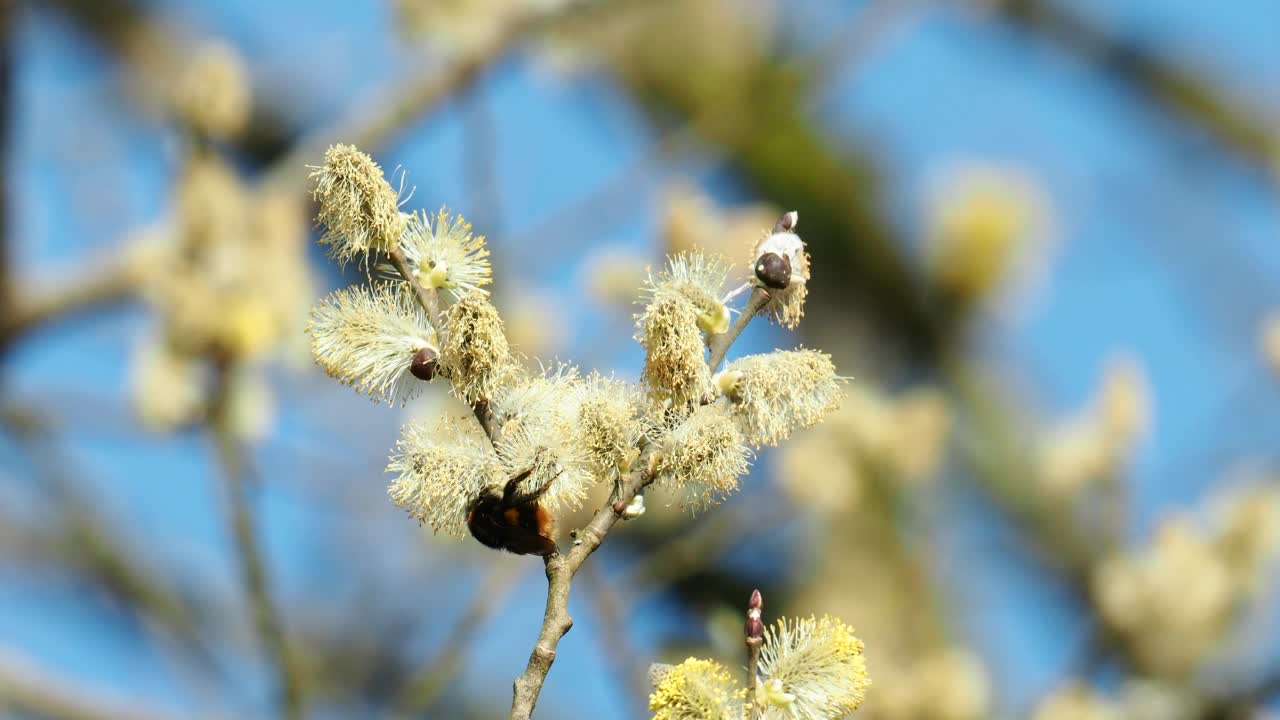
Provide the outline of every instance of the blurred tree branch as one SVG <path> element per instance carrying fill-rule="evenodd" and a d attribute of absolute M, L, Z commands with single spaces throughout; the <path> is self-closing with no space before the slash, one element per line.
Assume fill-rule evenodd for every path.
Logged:
<path fill-rule="evenodd" d="M 0 320 L 0 348 L 26 334 L 51 322 L 58 321 L 77 313 L 95 311 L 117 302 L 128 300 L 138 289 L 139 275 L 133 268 L 111 259 L 82 262 L 83 269 L 50 274 L 58 278 L 56 285 L 40 282 L 16 282 L 11 278 L 7 284 L 11 297 Z"/>
<path fill-rule="evenodd" d="M 1274 122 L 1247 108 L 1238 100 L 1229 97 L 1189 69 L 1179 68 L 1151 51 L 1113 36 L 1107 30 L 1066 9 L 1063 4 L 1041 0 L 1001 0 L 993 6 L 1007 21 L 1102 69 L 1188 125 L 1202 130 L 1224 150 L 1270 174 L 1280 144 Z"/>
<path fill-rule="evenodd" d="M 504 562 L 496 561 L 470 601 L 461 619 L 452 626 L 447 637 L 435 651 L 432 659 L 408 679 L 393 702 L 397 716 L 406 718 L 419 716 L 430 708 L 454 679 L 477 633 L 506 599 L 525 574 L 514 569 Z"/>
<path fill-rule="evenodd" d="M 604 574 L 598 564 L 585 569 L 581 577 L 584 588 L 593 606 L 598 627 L 597 646 L 625 694 L 620 700 L 623 709 L 622 716 L 626 718 L 643 717 L 650 688 L 647 681 L 648 663 L 636 649 L 630 635 L 629 609 L 620 594 Z"/>
<path fill-rule="evenodd" d="M 206 669 L 217 669 L 216 661 L 202 636 L 198 617 L 202 611 L 193 608 L 189 600 L 173 590 L 163 578 L 138 560 L 139 552 L 122 541 L 118 530 L 105 527 L 91 508 L 76 492 L 77 479 L 84 476 L 77 469 L 68 467 L 53 445 L 52 429 L 38 415 L 8 406 L 0 416 L 6 429 L 27 455 L 44 488 L 56 502 L 58 513 L 54 521 L 29 524 L 17 518 L 5 518 L 4 523 L 20 535 L 25 547 L 44 556 L 55 559 L 99 584 L 123 607 L 153 622 L 157 628 L 170 636 Z"/>
<path fill-rule="evenodd" d="M 230 404 L 229 374 L 233 369 L 225 362 L 220 362 L 210 421 L 218 458 L 224 472 L 230 512 L 229 522 L 245 590 L 249 600 L 255 630 L 274 664 L 282 698 L 282 712 L 290 720 L 301 720 L 305 712 L 304 679 L 297 656 L 289 644 L 282 621 L 271 594 L 271 583 L 260 545 L 248 494 L 252 480 L 252 471 L 231 417 Z"/>
<path fill-rule="evenodd" d="M 168 720 L 177 716 L 142 703 L 135 699 L 101 692 L 87 687 L 81 682 L 54 675 L 41 668 L 32 660 L 11 649 L 0 648 L 0 708 L 49 720 Z"/>
<path fill-rule="evenodd" d="M 635 0 L 615 0 L 611 3 L 594 0 L 574 0 L 556 11 L 529 11 L 509 22 L 489 41 L 468 49 L 442 69 L 434 68 L 409 79 L 399 78 L 387 84 L 374 100 L 360 103 L 351 114 L 331 125 L 322 127 L 300 138 L 265 174 L 264 183 L 278 187 L 302 187 L 309 171 L 308 166 L 331 145 L 338 142 L 351 144 L 375 153 L 405 127 L 471 87 L 486 69 L 506 56 L 530 36 L 555 29 L 561 22 L 578 21 L 585 15 L 608 8 L 613 4 L 625 4 Z"/>

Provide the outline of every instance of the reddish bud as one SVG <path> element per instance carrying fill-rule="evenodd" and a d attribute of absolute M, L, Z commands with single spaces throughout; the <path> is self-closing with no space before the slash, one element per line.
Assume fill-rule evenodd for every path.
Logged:
<path fill-rule="evenodd" d="M 755 588 L 750 597 L 747 612 L 747 619 L 744 630 L 748 644 L 758 644 L 763 636 L 764 628 L 761 617 L 763 604 L 762 596 L 759 590 Z"/>
<path fill-rule="evenodd" d="M 439 357 L 438 351 L 430 347 L 423 347 L 414 354 L 410 368 L 410 372 L 417 378 L 428 382 L 436 376 Z"/>
<path fill-rule="evenodd" d="M 778 220 L 774 228 L 775 232 L 792 232 L 798 223 L 798 212 L 793 210 L 785 213 Z"/>

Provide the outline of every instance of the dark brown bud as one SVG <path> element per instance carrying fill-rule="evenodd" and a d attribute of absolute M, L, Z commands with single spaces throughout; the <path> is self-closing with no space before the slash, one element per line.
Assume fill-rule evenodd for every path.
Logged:
<path fill-rule="evenodd" d="M 774 253 L 765 253 L 757 259 L 755 267 L 755 275 L 764 286 L 771 289 L 778 290 L 787 288 L 790 283 L 792 270 L 790 260 L 785 256 Z"/>
<path fill-rule="evenodd" d="M 754 589 L 749 599 L 748 610 L 760 610 L 763 606 L 762 596 L 759 589 Z"/>
<path fill-rule="evenodd" d="M 762 620 L 757 617 L 749 617 L 745 626 L 745 633 L 747 641 L 756 641 L 763 638 L 764 630 L 764 626 Z"/>
<path fill-rule="evenodd" d="M 613 505 L 613 511 L 617 514 L 622 515 L 626 511 L 627 507 L 627 503 L 621 499 L 616 501 Z"/>
<path fill-rule="evenodd" d="M 798 212 L 793 210 L 783 214 L 776 223 L 774 229 L 775 232 L 792 232 L 798 223 Z"/>
<path fill-rule="evenodd" d="M 421 380 L 428 381 L 432 380 L 436 375 L 438 366 L 439 354 L 434 348 L 428 347 L 423 347 L 415 353 L 410 368 L 410 372 L 417 378 Z"/>

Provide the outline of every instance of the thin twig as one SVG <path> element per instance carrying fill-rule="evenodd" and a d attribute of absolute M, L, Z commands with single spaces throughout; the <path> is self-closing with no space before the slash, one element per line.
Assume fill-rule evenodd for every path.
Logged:
<path fill-rule="evenodd" d="M 76 481 L 84 478 L 86 472 L 56 446 L 53 425 L 36 413 L 12 406 L 0 407 L 0 423 L 26 455 L 42 486 L 58 506 L 58 522 L 24 523 L 14 518 L 0 517 L 0 522 L 22 535 L 24 544 L 35 556 L 62 563 L 101 586 L 116 601 L 145 620 L 198 661 L 204 671 L 217 671 L 217 660 L 202 637 L 199 616 L 209 610 L 192 608 L 182 595 L 138 559 L 132 547 L 104 524 L 100 512 L 92 511 L 93 503 L 76 491 Z"/>
<path fill-rule="evenodd" d="M 778 503 L 769 503 L 767 507 L 745 499 L 717 510 L 682 534 L 665 541 L 648 551 L 628 568 L 622 581 L 622 595 L 632 598 L 638 598 L 656 589 L 668 587 L 719 560 L 730 548 L 743 541 L 746 533 L 763 528 L 776 528 L 787 514 Z"/>
<path fill-rule="evenodd" d="M 747 674 L 747 694 L 752 720 L 760 716 L 760 710 L 755 701 L 759 679 L 759 663 L 762 647 L 761 643 L 748 640 L 746 644 L 748 655 L 746 670 Z"/>
<path fill-rule="evenodd" d="M 1102 70 L 1135 90 L 1153 105 L 1184 124 L 1202 132 L 1222 150 L 1261 169 L 1263 179 L 1272 177 L 1277 133 L 1273 122 L 1263 114 L 1223 92 L 1220 85 L 1161 58 L 1144 44 L 1125 39 L 1102 23 L 1089 20 L 1086 13 L 1070 10 L 1071 4 L 1041 0 L 1002 0 L 994 3 L 981 3 L 1001 15 L 1006 21 Z"/>
<path fill-rule="evenodd" d="M 568 598 L 573 578 L 583 563 L 601 544 L 609 532 L 622 516 L 614 506 L 625 507 L 637 494 L 653 481 L 653 476 L 645 470 L 635 470 L 627 476 L 603 508 L 597 511 L 590 524 L 578 531 L 573 547 L 567 555 L 553 554 L 544 558 L 548 585 L 546 606 L 541 629 L 525 670 L 515 681 L 511 720 L 527 720 L 531 717 L 546 676 L 554 662 L 559 639 L 572 627 L 573 621 L 568 612 Z M 645 464 L 643 457 L 639 463 L 643 469 Z"/>
<path fill-rule="evenodd" d="M 729 348 L 743 331 L 751 320 L 770 300 L 770 294 L 763 288 L 755 288 L 752 293 L 746 305 L 727 332 L 712 337 L 708 344 L 710 352 L 708 364 L 712 372 L 716 372 L 723 361 Z"/>
<path fill-rule="evenodd" d="M 457 673 L 458 668 L 475 635 L 524 576 L 523 572 L 515 570 L 506 562 L 496 562 L 473 597 L 462 618 L 452 627 L 448 636 L 429 662 L 408 680 L 396 700 L 397 716 L 406 718 L 420 715 L 432 706 Z"/>
<path fill-rule="evenodd" d="M 213 404 L 212 427 L 219 461 L 223 467 L 230 508 L 230 523 L 245 591 L 251 604 L 253 621 L 257 635 L 270 656 L 275 668 L 280 689 L 284 714 L 289 720 L 299 720 L 303 717 L 305 702 L 301 669 L 287 642 L 281 621 L 271 597 L 271 585 L 254 525 L 254 519 L 248 494 L 252 471 L 228 416 L 229 389 L 228 376 L 232 369 L 227 362 L 218 362 L 219 376 Z"/>

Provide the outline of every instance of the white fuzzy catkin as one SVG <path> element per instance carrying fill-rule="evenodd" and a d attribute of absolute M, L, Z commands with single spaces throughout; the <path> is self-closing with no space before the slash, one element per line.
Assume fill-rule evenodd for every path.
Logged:
<path fill-rule="evenodd" d="M 435 532 L 460 537 L 467 535 L 467 512 L 470 504 L 487 487 L 501 483 L 501 474 L 497 461 L 478 428 L 461 424 L 446 418 L 433 427 L 414 423 L 405 426 L 386 471 L 397 474 L 389 489 L 389 495 L 395 504 L 419 521 L 429 524 Z"/>
<path fill-rule="evenodd" d="M 774 445 L 790 436 L 796 430 L 814 425 L 839 406 L 843 393 L 830 356 L 820 351 L 801 349 L 744 356 L 731 363 L 716 378 L 718 387 L 733 401 L 733 413 L 748 441 L 755 446 Z"/>
<path fill-rule="evenodd" d="M 593 373 L 580 384 L 577 399 L 575 431 L 578 444 L 586 453 L 597 476 L 604 478 L 629 469 L 637 454 L 637 447 L 647 428 L 642 420 L 643 410 L 643 398 L 639 389 L 623 381 Z"/>
<path fill-rule="evenodd" d="M 687 252 L 668 257 L 666 268 L 656 275 L 650 274 L 643 289 L 650 303 L 664 294 L 673 293 L 680 295 L 691 301 L 698 311 L 697 327 L 708 334 L 718 334 L 727 330 L 730 323 L 730 315 L 724 300 L 724 287 L 731 264 L 723 257 L 697 252 Z"/>
<path fill-rule="evenodd" d="M 738 488 L 738 478 L 748 472 L 751 453 L 744 443 L 744 439 L 724 402 L 718 402 L 699 407 L 687 418 L 663 437 L 654 460 L 654 468 L 658 485 L 676 490 L 683 496 L 683 504 L 696 510 L 711 507 Z"/>
<path fill-rule="evenodd" d="M 308 328 L 313 356 L 329 375 L 367 395 L 376 402 L 403 403 L 417 395 L 425 383 L 412 375 L 410 369 L 415 353 L 422 349 L 436 346 L 435 334 L 424 314 L 408 295 L 391 283 L 372 286 L 356 286 L 333 293 L 314 307 Z"/>
<path fill-rule="evenodd" d="M 599 476 L 594 473 L 590 455 L 580 443 L 580 436 L 576 431 L 576 412 L 581 381 L 576 370 L 569 366 L 560 365 L 535 375 L 528 375 L 510 380 L 493 395 L 490 404 L 495 420 L 503 429 L 495 447 L 505 473 L 510 477 L 528 471 L 528 477 L 521 485 L 521 492 L 531 496 L 542 490 L 541 499 L 550 508 L 578 508 Z"/>

